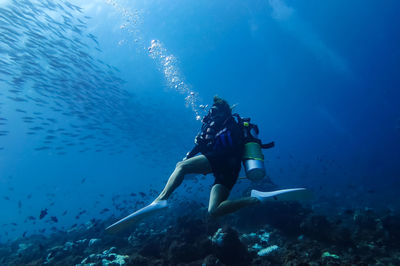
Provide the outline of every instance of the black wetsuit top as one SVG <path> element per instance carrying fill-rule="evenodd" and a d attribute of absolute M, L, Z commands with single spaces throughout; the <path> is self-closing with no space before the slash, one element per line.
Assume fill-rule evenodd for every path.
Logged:
<path fill-rule="evenodd" d="M 215 179 L 214 184 L 221 184 L 231 190 L 238 178 L 241 166 L 244 144 L 243 132 L 233 117 L 231 115 L 219 126 L 210 119 L 203 119 L 203 123 L 201 132 L 197 136 L 195 141 L 196 145 L 188 154 L 186 158 L 192 157 L 200 152 L 202 154 L 207 158 L 211 166 Z"/>

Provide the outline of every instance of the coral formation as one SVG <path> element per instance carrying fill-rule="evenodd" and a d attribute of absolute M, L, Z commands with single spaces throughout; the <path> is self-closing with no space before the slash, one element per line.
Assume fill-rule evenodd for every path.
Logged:
<path fill-rule="evenodd" d="M 120 235 L 105 234 L 104 229 L 111 221 L 94 221 L 46 236 L 33 235 L 21 238 L 9 243 L 0 244 L 0 265 L 6 265 L 151 265 L 202 265 L 206 266 L 229 265 L 400 265 L 399 237 L 400 221 L 399 215 L 392 212 L 379 213 L 371 209 L 359 209 L 352 211 L 339 211 L 329 216 L 316 213 L 309 209 L 296 204 L 279 203 L 254 207 L 216 220 L 206 216 L 206 208 L 195 203 L 184 206 L 185 211 L 179 218 L 175 215 L 167 215 L 163 217 L 162 223 L 156 218 L 147 221 Z"/>

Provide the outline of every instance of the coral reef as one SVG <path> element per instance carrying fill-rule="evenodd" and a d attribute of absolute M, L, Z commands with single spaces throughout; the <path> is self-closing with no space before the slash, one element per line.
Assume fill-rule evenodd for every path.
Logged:
<path fill-rule="evenodd" d="M 162 217 L 155 217 L 135 226 L 131 230 L 118 235 L 105 234 L 104 229 L 112 220 L 105 221 L 93 220 L 85 224 L 63 231 L 59 231 L 48 236 L 33 235 L 24 237 L 8 243 L 0 244 L 0 265 L 147 265 L 202 265 L 206 266 L 229 265 L 385 265 L 400 265 L 399 237 L 400 233 L 400 216 L 390 211 L 380 213 L 371 209 L 341 210 L 328 216 L 313 212 L 311 208 L 294 203 L 274 203 L 255 206 L 218 219 L 208 218 L 206 208 L 194 203 L 185 206 L 181 215 L 172 215 L 172 212 Z"/>

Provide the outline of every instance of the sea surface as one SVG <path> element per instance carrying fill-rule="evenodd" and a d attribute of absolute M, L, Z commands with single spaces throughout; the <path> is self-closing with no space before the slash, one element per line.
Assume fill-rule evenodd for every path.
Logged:
<path fill-rule="evenodd" d="M 354 246 L 366 244 L 365 250 L 340 256 L 341 248 L 348 250 L 347 244 L 335 242 L 339 250 L 321 249 L 316 256 L 293 263 L 317 261 L 321 263 L 355 263 L 357 255 L 365 264 L 398 263 L 400 256 L 390 251 L 393 232 L 400 232 L 399 206 L 400 168 L 400 2 L 395 0 L 379 1 L 366 0 L 308 1 L 280 0 L 227 1 L 95 0 L 0 0 L 0 256 L 3 264 L 80 264 L 91 253 L 126 251 L 125 264 L 141 265 L 122 244 L 111 251 L 113 241 L 121 243 L 109 236 L 102 237 L 105 226 L 149 203 L 160 193 L 178 161 L 192 148 L 203 118 L 216 95 L 227 100 L 242 117 L 248 117 L 260 128 L 260 137 L 264 143 L 275 141 L 275 147 L 264 151 L 267 175 L 274 186 L 265 179 L 255 182 L 241 178 L 232 190 L 231 199 L 249 195 L 251 189 L 266 190 L 303 187 L 313 191 L 313 200 L 300 205 L 250 208 L 209 224 L 207 213 L 209 193 L 214 180 L 213 175 L 188 177 L 172 196 L 168 212 L 170 227 L 178 223 L 195 231 L 189 217 L 201 217 L 205 230 L 201 236 L 215 246 L 218 229 L 228 226 L 227 235 L 235 231 L 243 245 L 250 245 L 242 234 L 276 232 L 286 236 L 282 221 L 298 220 L 299 229 L 275 242 L 281 259 L 254 255 L 255 247 L 247 250 L 263 263 L 289 264 L 283 246 L 291 239 L 315 239 L 323 242 L 316 232 L 310 232 L 310 227 L 337 228 L 337 217 L 344 215 L 360 227 L 352 239 Z M 81 232 L 86 232 L 85 239 L 100 239 L 102 247 L 63 261 L 67 255 L 54 257 L 54 245 L 77 244 Z M 163 247 L 157 247 L 159 257 L 146 250 L 139 256 L 160 260 L 142 264 L 185 265 L 197 260 L 206 265 L 207 252 L 191 260 L 169 251 L 162 256 Z M 43 249 L 30 251 L 31 256 L 19 261 L 15 254 L 23 254 L 38 239 L 47 239 Z M 361 238 L 380 227 L 390 238 Z M 160 237 L 167 236 L 161 220 L 151 220 Z M 376 256 L 389 260 L 363 259 L 369 246 Z M 150 222 L 135 230 L 137 241 L 151 241 L 138 236 L 140 230 L 149 230 Z M 266 218 L 279 214 L 286 207 L 288 215 L 272 222 Z M 233 264 L 217 251 L 216 258 L 227 265 Z M 244 223 L 250 217 L 260 218 L 260 223 Z M 315 223 L 314 217 L 325 217 L 326 221 Z M 301 248 L 315 249 L 311 241 Z M 68 235 L 77 228 L 73 240 L 68 240 Z M 164 242 L 167 247 L 175 240 L 167 238 Z M 129 240 L 128 246 L 137 247 L 137 242 Z M 95 224 L 97 229 L 89 232 L 91 224 Z M 382 248 L 377 253 L 370 245 Z"/>

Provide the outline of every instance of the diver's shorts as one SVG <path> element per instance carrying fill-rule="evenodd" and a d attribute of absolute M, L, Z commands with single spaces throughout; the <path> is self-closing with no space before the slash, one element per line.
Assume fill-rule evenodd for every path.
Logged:
<path fill-rule="evenodd" d="M 241 159 L 239 156 L 235 157 L 226 157 L 216 156 L 212 153 L 205 153 L 203 154 L 208 160 L 211 166 L 213 174 L 214 174 L 215 180 L 213 185 L 218 184 L 223 185 L 230 190 L 231 190 L 237 181 L 239 174 L 241 166 Z"/>

